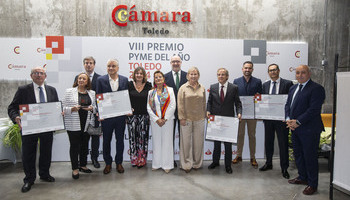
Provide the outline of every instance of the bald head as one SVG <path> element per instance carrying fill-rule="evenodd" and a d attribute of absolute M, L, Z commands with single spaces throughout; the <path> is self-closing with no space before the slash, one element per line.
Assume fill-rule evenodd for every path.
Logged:
<path fill-rule="evenodd" d="M 311 73 L 309 67 L 306 65 L 301 65 L 296 68 L 296 76 L 295 74 L 297 81 L 298 79 L 298 82 L 302 84 L 303 83 L 307 82 L 310 78 L 311 77 Z"/>
<path fill-rule="evenodd" d="M 177 55 L 175 55 L 171 57 L 171 59 L 170 63 L 172 67 L 172 70 L 175 72 L 177 72 L 181 70 L 182 61 L 180 57 Z"/>

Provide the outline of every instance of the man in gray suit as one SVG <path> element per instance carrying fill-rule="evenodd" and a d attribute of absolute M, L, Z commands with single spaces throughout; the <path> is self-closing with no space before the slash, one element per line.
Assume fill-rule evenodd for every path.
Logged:
<path fill-rule="evenodd" d="M 286 126 L 285 122 L 276 120 L 264 120 L 265 134 L 265 144 L 266 162 L 264 166 L 259 169 L 261 171 L 265 171 L 270 170 L 273 168 L 272 164 L 272 160 L 274 149 L 275 131 L 277 135 L 279 149 L 280 159 L 280 164 L 282 172 L 282 176 L 288 180 L 290 176 L 287 170 L 289 166 L 288 136 L 290 130 Z M 262 86 L 263 94 L 269 94 L 273 95 L 278 94 L 288 94 L 290 88 L 293 84 L 292 81 L 280 78 L 279 74 L 280 72 L 279 66 L 276 64 L 270 64 L 268 67 L 268 73 L 271 80 L 265 82 Z"/>
<path fill-rule="evenodd" d="M 229 77 L 229 72 L 224 68 L 219 68 L 217 72 L 218 83 L 211 85 L 208 99 L 207 110 L 207 116 L 209 119 L 209 115 L 216 115 L 234 117 L 235 115 L 235 109 L 236 107 L 237 117 L 241 120 L 242 108 L 241 102 L 238 93 L 238 86 L 227 81 Z M 227 173 L 231 174 L 232 172 L 231 164 L 232 156 L 232 144 L 228 142 L 224 142 L 225 148 L 225 168 Z M 221 141 L 214 141 L 213 163 L 208 166 L 208 169 L 213 169 L 217 166 L 219 166 L 219 163 L 221 151 Z"/>

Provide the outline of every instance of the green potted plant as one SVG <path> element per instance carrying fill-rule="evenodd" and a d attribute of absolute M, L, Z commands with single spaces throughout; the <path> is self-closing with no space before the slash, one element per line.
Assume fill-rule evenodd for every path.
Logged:
<path fill-rule="evenodd" d="M 19 127 L 18 124 L 13 124 L 12 121 L 10 121 L 6 124 L 2 126 L 4 127 L 8 127 L 8 128 L 5 132 L 4 136 L 2 139 L 3 144 L 8 147 L 10 147 L 17 152 L 17 153 L 21 151 L 22 143 L 21 136 L 21 132 Z"/>

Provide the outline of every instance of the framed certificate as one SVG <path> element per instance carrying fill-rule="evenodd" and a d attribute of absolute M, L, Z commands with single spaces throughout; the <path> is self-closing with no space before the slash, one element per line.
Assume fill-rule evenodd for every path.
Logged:
<path fill-rule="evenodd" d="M 277 120 L 285 120 L 285 106 L 288 96 L 289 95 L 269 95 L 265 94 L 267 95 L 262 95 L 261 94 L 259 98 L 256 98 L 255 109 L 255 117 L 256 119 Z"/>
<path fill-rule="evenodd" d="M 255 110 L 254 103 L 254 96 L 241 96 L 238 98 L 240 98 L 242 105 L 242 119 L 254 119 L 255 117 L 255 113 L 254 108 Z"/>
<path fill-rule="evenodd" d="M 96 97 L 98 108 L 99 115 L 100 119 L 105 119 L 109 118 L 116 117 L 132 113 L 132 110 L 128 90 L 124 90 L 120 91 L 114 92 L 99 94 L 97 94 Z"/>
<path fill-rule="evenodd" d="M 221 116 L 215 115 L 210 115 L 208 120 L 206 132 L 206 139 L 209 140 L 223 141 L 224 142 L 237 143 L 237 136 L 238 132 L 239 120 L 238 118 Z"/>
<path fill-rule="evenodd" d="M 19 105 L 19 109 L 21 118 L 22 131 L 22 135 L 27 135 L 40 133 L 59 130 L 65 129 L 62 113 L 62 102 L 46 102 L 48 103 L 27 104 Z"/>

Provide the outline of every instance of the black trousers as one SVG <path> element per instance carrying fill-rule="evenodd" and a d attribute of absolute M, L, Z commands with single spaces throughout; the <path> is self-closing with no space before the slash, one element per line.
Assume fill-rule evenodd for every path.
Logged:
<path fill-rule="evenodd" d="M 224 142 L 225 150 L 225 165 L 226 167 L 231 166 L 232 158 L 232 143 Z M 219 164 L 220 157 L 221 153 L 221 142 L 219 141 L 214 141 L 214 145 L 213 160 L 214 163 Z"/>
<path fill-rule="evenodd" d="M 90 136 L 87 132 L 79 131 L 67 131 L 69 137 L 70 145 L 70 156 L 72 168 L 72 170 L 78 169 L 80 167 L 84 167 L 87 165 L 88 145 Z"/>
<path fill-rule="evenodd" d="M 91 135 L 91 160 L 98 160 L 99 152 L 100 140 L 100 136 L 98 135 Z"/>
<path fill-rule="evenodd" d="M 49 170 L 51 163 L 52 152 L 53 132 L 48 132 L 44 133 L 22 136 L 22 160 L 25 176 L 24 180 L 23 178 L 24 183 L 34 183 L 36 176 L 36 164 L 35 166 L 37 150 L 38 140 L 40 138 L 40 143 L 39 148 L 40 146 L 39 167 L 39 176 L 44 179 L 50 175 Z"/>
<path fill-rule="evenodd" d="M 286 126 L 285 122 L 273 120 L 264 120 L 265 134 L 265 146 L 266 160 L 266 164 L 271 165 L 272 165 L 272 159 L 274 151 L 274 147 L 275 133 L 277 134 L 278 143 L 280 156 L 280 165 L 282 170 L 286 170 L 289 166 L 289 160 L 288 141 L 288 137 L 289 129 L 286 128 Z"/>

